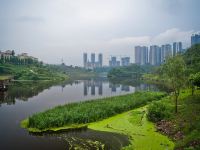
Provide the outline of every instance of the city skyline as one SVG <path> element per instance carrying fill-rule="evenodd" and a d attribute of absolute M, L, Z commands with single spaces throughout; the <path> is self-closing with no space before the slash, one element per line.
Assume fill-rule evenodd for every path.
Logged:
<path fill-rule="evenodd" d="M 103 53 L 105 58 L 103 63 L 108 64 L 108 59 L 111 54 L 118 55 L 123 55 L 130 56 L 133 63 L 134 61 L 134 55 L 132 55 L 135 46 L 140 45 L 148 46 L 153 45 L 160 45 L 166 43 L 171 43 L 175 41 L 182 41 L 184 49 L 190 46 L 190 36 L 194 33 L 200 31 L 200 21 L 198 16 L 200 1 L 196 0 L 169 0 L 165 1 L 159 0 L 112 0 L 108 1 L 104 0 L 100 1 L 94 0 L 85 0 L 84 2 L 80 0 L 75 1 L 71 0 L 59 0 L 55 1 L 51 0 L 45 0 L 41 1 L 37 0 L 32 0 L 28 1 L 22 0 L 15 1 L 7 0 L 2 0 L 0 7 L 0 31 L 1 35 L 0 42 L 0 50 L 14 50 L 18 53 L 24 52 L 29 54 L 38 58 L 46 63 L 60 64 L 62 57 L 65 65 L 73 65 L 82 66 L 82 53 L 86 51 L 88 53 Z"/>

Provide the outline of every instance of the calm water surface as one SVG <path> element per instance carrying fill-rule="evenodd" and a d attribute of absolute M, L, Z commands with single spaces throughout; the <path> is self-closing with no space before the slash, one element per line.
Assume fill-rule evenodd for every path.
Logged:
<path fill-rule="evenodd" d="M 55 106 L 73 102 L 84 101 L 90 99 L 94 99 L 106 97 L 131 93 L 141 90 L 156 90 L 157 88 L 152 85 L 140 84 L 129 86 L 131 85 L 114 84 L 110 82 L 105 79 L 99 79 L 95 80 L 91 79 L 92 80 L 79 80 L 69 83 L 64 83 L 57 85 L 52 85 L 49 83 L 32 83 L 28 82 L 24 83 L 15 83 L 9 87 L 9 91 L 0 94 L 0 149 L 3 150 L 18 149 L 22 150 L 27 149 L 69 149 L 70 144 L 74 144 L 81 143 L 82 139 L 87 140 L 99 141 L 106 145 L 106 149 L 117 149 L 128 144 L 128 138 L 125 136 L 117 134 L 103 132 L 99 132 L 91 130 L 72 131 L 54 134 L 33 135 L 29 133 L 24 129 L 20 128 L 20 121 L 26 118 L 34 113 L 46 110 Z"/>

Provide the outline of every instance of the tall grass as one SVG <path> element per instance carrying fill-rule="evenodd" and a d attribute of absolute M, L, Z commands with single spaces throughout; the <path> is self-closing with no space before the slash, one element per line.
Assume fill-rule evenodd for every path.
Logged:
<path fill-rule="evenodd" d="M 164 96 L 164 94 L 159 92 L 137 92 L 133 94 L 129 94 L 121 96 L 112 97 L 96 100 L 87 101 L 83 102 L 67 104 L 63 106 L 58 106 L 52 109 L 48 110 L 47 111 L 35 114 L 29 118 L 29 123 L 28 127 L 32 128 L 43 129 L 54 127 L 60 127 L 65 125 L 76 124 L 88 123 L 98 121 L 109 117 L 132 109 L 138 107 L 142 106 L 153 100 L 157 100 Z"/>

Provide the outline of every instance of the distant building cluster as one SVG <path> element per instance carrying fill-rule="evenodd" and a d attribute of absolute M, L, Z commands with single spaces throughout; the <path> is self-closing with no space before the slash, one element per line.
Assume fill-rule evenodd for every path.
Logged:
<path fill-rule="evenodd" d="M 22 60 L 25 59 L 31 59 L 35 61 L 39 61 L 37 60 L 39 59 L 32 56 L 28 56 L 28 54 L 26 53 L 20 53 L 22 54 L 18 54 L 17 57 Z"/>
<path fill-rule="evenodd" d="M 191 46 L 192 46 L 196 44 L 200 44 L 200 33 L 196 33 L 198 34 L 193 34 L 191 37 Z"/>
<path fill-rule="evenodd" d="M 161 45 L 163 46 L 153 45 L 149 47 L 151 48 L 149 48 L 145 46 L 136 46 L 135 49 L 135 63 L 139 65 L 151 64 L 152 65 L 159 65 L 163 63 L 169 57 L 177 55 L 178 53 L 182 53 L 183 49 L 182 46 L 182 42 L 175 42 L 171 45 L 169 44 Z"/>
<path fill-rule="evenodd" d="M 116 67 L 120 66 L 120 61 L 117 60 L 117 57 L 114 56 L 113 55 L 109 61 L 109 66 L 112 67 Z"/>
<path fill-rule="evenodd" d="M 101 68 L 103 64 L 103 56 L 100 52 L 98 55 L 98 61 L 95 60 L 95 53 L 91 53 L 91 58 L 89 62 L 89 60 L 87 56 L 88 56 L 87 53 L 84 53 L 83 56 L 83 60 L 84 68 L 88 69 Z"/>
<path fill-rule="evenodd" d="M 126 66 L 129 66 L 130 64 L 130 57 L 121 57 L 121 63 L 119 59 L 118 61 L 116 56 L 112 56 L 109 62 L 109 66 L 112 67 Z"/>
<path fill-rule="evenodd" d="M 6 50 L 4 51 L 0 51 L 0 60 L 7 61 L 14 59 L 14 58 L 22 61 L 25 60 L 29 60 L 27 59 L 34 61 L 38 61 L 38 58 L 36 58 L 32 56 L 28 56 L 28 54 L 27 53 L 23 53 L 16 55 L 15 56 L 15 51 L 13 50 Z"/>
<path fill-rule="evenodd" d="M 160 65 L 165 62 L 168 57 L 172 57 L 182 53 L 184 52 L 184 50 L 182 46 L 182 42 L 173 42 L 173 44 L 164 44 L 160 46 L 158 45 L 152 45 L 148 47 L 146 46 L 139 46 L 141 45 L 135 46 L 135 63 L 139 65 L 144 65 L 148 64 L 153 65 Z M 96 63 L 95 59 L 95 55 L 93 52 L 91 55 L 91 61 L 88 60 L 87 53 L 84 53 L 83 56 L 84 68 L 91 69 L 97 68 L 98 67 L 102 67 L 103 57 L 102 53 L 98 55 L 98 60 Z M 111 56 L 109 60 L 109 67 L 129 66 L 131 64 L 130 61 L 130 57 L 121 57 L 119 58 L 115 56 Z M 191 46 L 195 45 L 196 44 L 200 44 L 200 33 L 196 33 L 191 36 Z"/>

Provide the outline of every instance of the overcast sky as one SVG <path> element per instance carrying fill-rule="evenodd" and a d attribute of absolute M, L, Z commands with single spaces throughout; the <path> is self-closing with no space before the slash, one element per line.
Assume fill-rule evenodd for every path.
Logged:
<path fill-rule="evenodd" d="M 191 34 L 200 30 L 200 12 L 199 8 L 200 4 L 200 0 L 0 0 L 0 50 L 13 49 L 18 53 L 26 52 L 33 56 L 37 57 L 47 63 L 60 63 L 62 58 L 67 65 L 77 65 L 81 66 L 83 62 L 82 58 L 83 52 L 88 52 L 103 53 L 104 57 L 104 65 L 106 65 L 110 55 L 123 56 L 130 56 L 133 63 L 134 59 L 134 46 L 139 45 L 144 45 L 148 46 L 152 44 L 160 44 L 171 43 L 174 41 L 182 41 L 184 47 L 190 46 L 190 38 Z"/>

